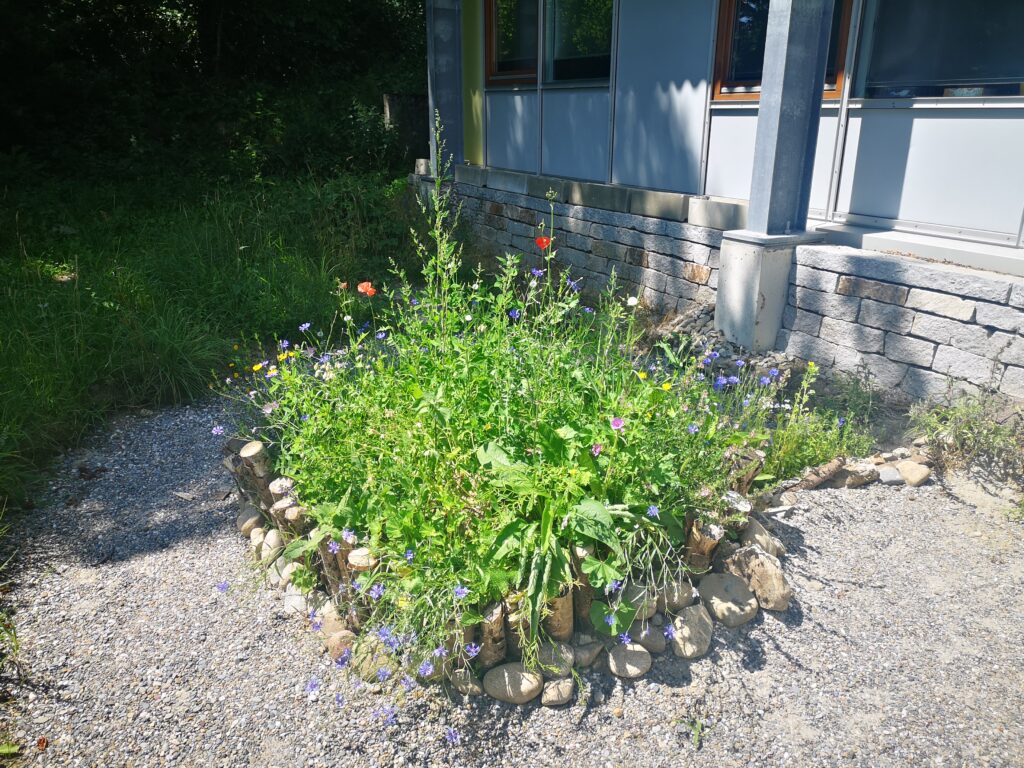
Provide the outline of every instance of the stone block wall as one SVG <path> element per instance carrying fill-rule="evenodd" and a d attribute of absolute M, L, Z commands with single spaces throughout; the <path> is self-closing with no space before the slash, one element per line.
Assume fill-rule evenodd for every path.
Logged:
<path fill-rule="evenodd" d="M 837 246 L 812 245 L 797 248 L 778 347 L 795 356 L 813 360 L 826 367 L 847 372 L 867 371 L 880 386 L 911 399 L 938 399 L 953 391 L 977 392 L 984 387 L 1015 398 L 1024 398 L 1024 279 L 902 256 Z"/>
<path fill-rule="evenodd" d="M 614 268 L 619 285 L 628 293 L 637 294 L 654 313 L 662 315 L 684 314 L 715 303 L 721 231 L 672 220 L 557 201 L 554 205 L 554 236 L 558 260 L 569 267 L 572 275 L 584 278 L 583 288 L 593 291 L 604 289 Z M 462 205 L 462 221 L 471 231 L 475 247 L 489 248 L 493 253 L 520 252 L 532 259 L 540 254 L 534 239 L 539 233 L 538 225 L 543 221 L 550 230 L 550 204 L 542 197 L 456 182 L 455 191 Z"/>

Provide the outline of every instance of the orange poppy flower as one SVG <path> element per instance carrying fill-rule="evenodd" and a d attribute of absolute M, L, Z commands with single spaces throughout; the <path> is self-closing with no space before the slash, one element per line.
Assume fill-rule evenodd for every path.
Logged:
<path fill-rule="evenodd" d="M 539 248 L 543 250 L 548 248 L 551 243 L 552 239 L 549 237 L 544 235 L 536 237 L 535 241 Z"/>
<path fill-rule="evenodd" d="M 377 292 L 370 281 L 365 281 L 357 285 L 357 291 L 364 294 L 368 297 L 373 297 Z"/>
<path fill-rule="evenodd" d="M 345 282 L 341 282 L 340 285 L 341 290 L 347 290 L 348 288 L 348 283 L 346 280 Z"/>

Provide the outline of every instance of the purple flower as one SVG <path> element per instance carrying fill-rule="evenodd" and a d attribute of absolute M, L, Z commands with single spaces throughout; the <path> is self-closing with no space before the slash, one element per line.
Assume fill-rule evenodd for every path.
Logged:
<path fill-rule="evenodd" d="M 591 454 L 595 457 L 599 456 L 603 449 L 603 445 L 596 443 L 591 446 Z"/>
<path fill-rule="evenodd" d="M 664 629 L 664 636 L 669 640 L 673 640 L 675 637 L 675 629 L 671 624 L 667 624 Z"/>
<path fill-rule="evenodd" d="M 768 373 L 769 376 L 773 378 L 777 377 L 780 374 L 779 369 L 775 368 L 771 368 Z"/>
<path fill-rule="evenodd" d="M 844 427 L 847 421 L 845 417 L 840 416 L 838 419 L 838 427 L 840 428 Z"/>
<path fill-rule="evenodd" d="M 655 505 L 650 505 L 647 509 L 646 513 L 648 517 L 656 519 L 660 517 L 660 512 L 659 508 Z"/>
<path fill-rule="evenodd" d="M 346 542 L 350 544 L 356 543 L 357 539 L 356 535 L 352 530 L 348 528 L 344 528 L 342 532 L 342 539 Z"/>
<path fill-rule="evenodd" d="M 308 331 L 311 326 L 311 322 L 305 322 L 300 324 L 298 328 L 300 332 L 304 333 Z"/>
<path fill-rule="evenodd" d="M 432 662 L 428 660 L 424 660 L 419 666 L 417 671 L 420 676 L 425 678 L 431 676 L 434 672 L 434 666 Z"/>
<path fill-rule="evenodd" d="M 330 355 L 327 353 L 323 353 L 318 359 L 319 364 L 326 364 L 330 362 Z"/>
<path fill-rule="evenodd" d="M 455 599 L 459 600 L 463 599 L 469 595 L 470 589 L 462 585 L 457 585 L 453 591 Z"/>
<path fill-rule="evenodd" d="M 216 585 L 217 590 L 222 594 L 227 592 L 229 588 L 229 583 L 227 580 L 223 580 Z"/>
<path fill-rule="evenodd" d="M 710 357 L 705 357 L 702 361 L 702 365 L 710 365 L 712 361 Z"/>
<path fill-rule="evenodd" d="M 616 431 L 620 431 L 624 429 L 625 424 L 623 419 L 619 417 L 613 417 L 610 421 L 610 425 L 612 429 Z"/>
<path fill-rule="evenodd" d="M 328 545 L 328 551 L 333 555 L 337 555 L 340 550 L 340 544 L 336 541 L 331 540 Z"/>
<path fill-rule="evenodd" d="M 384 725 L 395 725 L 397 721 L 396 720 L 397 708 L 393 706 L 383 706 L 372 711 L 371 716 L 375 719 L 383 719 Z"/>
<path fill-rule="evenodd" d="M 696 380 L 699 381 L 704 381 L 706 376 L 702 373 L 698 373 L 697 375 L 696 373 Z"/>
<path fill-rule="evenodd" d="M 410 305 L 416 307 L 414 306 L 418 306 L 420 302 L 417 298 L 413 297 L 411 298 L 410 299 Z"/>
<path fill-rule="evenodd" d="M 318 619 L 314 619 L 311 623 L 311 628 L 313 632 L 319 632 L 322 628 L 323 624 L 322 620 Z"/>
<path fill-rule="evenodd" d="M 570 279 L 566 275 L 566 283 L 568 287 L 572 292 L 577 293 L 580 291 L 580 285 L 583 279 L 584 278 L 580 278 L 574 281 Z"/>
<path fill-rule="evenodd" d="M 384 667 L 377 669 L 376 676 L 379 682 L 385 682 L 391 675 L 391 671 Z"/>
<path fill-rule="evenodd" d="M 448 650 L 443 646 L 439 646 L 433 650 L 433 656 L 440 658 L 444 657 L 448 655 Z"/>
<path fill-rule="evenodd" d="M 413 549 L 407 549 L 404 554 L 404 558 L 407 563 L 412 563 L 414 558 L 414 553 Z"/>
<path fill-rule="evenodd" d="M 618 591 L 622 588 L 623 582 L 620 580 L 613 580 L 606 589 L 606 593 L 614 593 Z"/>
<path fill-rule="evenodd" d="M 373 585 L 370 589 L 368 593 L 371 598 L 375 601 L 379 600 L 383 595 L 385 591 L 385 588 L 383 584 L 378 583 Z"/>
<path fill-rule="evenodd" d="M 460 744 L 461 737 L 458 731 L 451 727 L 446 727 L 444 738 L 449 745 L 455 746 Z"/>
<path fill-rule="evenodd" d="M 474 643 L 470 643 L 465 645 L 465 650 L 467 657 L 471 659 L 476 657 L 481 651 L 481 646 Z"/>
<path fill-rule="evenodd" d="M 387 337 L 387 333 L 384 331 L 380 331 L 375 334 L 375 338 L 378 340 L 383 340 Z"/>
<path fill-rule="evenodd" d="M 286 339 L 282 339 L 279 343 L 280 348 L 283 350 L 288 349 L 290 346 L 290 342 Z"/>
<path fill-rule="evenodd" d="M 308 414 L 303 414 L 300 418 L 301 421 L 304 422 L 308 421 L 310 419 L 310 415 Z"/>
<path fill-rule="evenodd" d="M 343 669 L 351 662 L 352 652 L 351 648 L 345 648 L 335 661 L 335 667 L 338 669 Z"/>
<path fill-rule="evenodd" d="M 613 614 L 605 615 L 604 621 L 610 628 L 615 622 L 615 617 Z"/>
<path fill-rule="evenodd" d="M 734 385 L 738 384 L 740 380 L 737 376 L 733 375 L 732 375 L 727 378 L 727 383 L 730 385 Z"/>
<path fill-rule="evenodd" d="M 219 425 L 215 425 L 211 430 L 211 434 L 218 436 L 223 435 L 225 431 L 224 427 Z"/>
<path fill-rule="evenodd" d="M 759 384 L 762 386 L 767 386 L 771 383 L 771 379 L 767 376 L 761 376 L 759 379 Z"/>
<path fill-rule="evenodd" d="M 724 388 L 727 382 L 726 377 L 720 375 L 715 378 L 713 385 L 713 389 L 716 391 L 719 391 Z"/>
<path fill-rule="evenodd" d="M 306 683 L 305 688 L 305 692 L 308 694 L 314 693 L 318 691 L 320 687 L 320 682 L 315 676 Z"/>
<path fill-rule="evenodd" d="M 628 645 L 628 644 L 632 643 L 632 638 L 628 633 L 624 632 L 618 636 L 619 641 L 624 645 Z"/>
<path fill-rule="evenodd" d="M 721 354 L 716 351 L 713 351 L 709 353 L 709 357 L 713 360 L 719 358 Z"/>
<path fill-rule="evenodd" d="M 691 423 L 687 428 L 688 433 L 692 435 L 697 433 L 699 431 L 699 427 L 695 424 Z"/>
<path fill-rule="evenodd" d="M 544 276 L 546 270 L 537 268 L 531 268 L 530 273 L 536 278 L 540 278 Z"/>
<path fill-rule="evenodd" d="M 583 312 L 589 314 L 594 314 L 595 312 L 594 308 L 587 306 L 585 306 L 581 308 Z"/>
<path fill-rule="evenodd" d="M 518 321 L 521 317 L 521 310 L 517 308 L 514 308 L 508 311 L 508 316 L 514 321 Z"/>
<path fill-rule="evenodd" d="M 400 682 L 404 689 L 408 692 L 412 690 L 417 687 L 417 682 L 411 677 L 407 675 L 402 677 Z"/>
<path fill-rule="evenodd" d="M 340 693 L 335 693 L 335 703 L 338 708 L 343 707 L 345 702 L 343 695 Z"/>
<path fill-rule="evenodd" d="M 745 361 L 741 359 L 737 359 L 735 362 L 735 366 L 738 368 L 741 368 L 745 366 Z"/>

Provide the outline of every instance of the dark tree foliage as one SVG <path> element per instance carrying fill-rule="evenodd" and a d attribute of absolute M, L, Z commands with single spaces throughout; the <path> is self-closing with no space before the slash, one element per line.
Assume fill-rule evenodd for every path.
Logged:
<path fill-rule="evenodd" d="M 314 162 L 306 150 L 326 139 L 323 151 L 340 160 L 365 153 L 362 148 L 344 146 L 380 112 L 381 93 L 422 93 L 425 89 L 423 0 L 74 0 L 0 0 L 0 13 L 5 29 L 0 41 L 0 152 L 20 147 L 38 154 L 70 147 L 119 150 L 191 146 L 198 151 L 221 151 L 219 155 L 255 153 L 283 165 Z M 285 146 L 286 157 L 274 157 Z"/>

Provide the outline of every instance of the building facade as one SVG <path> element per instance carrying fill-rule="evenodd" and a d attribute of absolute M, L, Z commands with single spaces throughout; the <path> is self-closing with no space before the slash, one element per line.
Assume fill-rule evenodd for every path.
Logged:
<path fill-rule="evenodd" d="M 550 190 L 555 198 L 559 256 L 597 283 L 612 270 L 639 287 L 651 308 L 667 314 L 715 303 L 717 325 L 734 341 L 755 349 L 779 348 L 841 370 L 867 369 L 882 385 L 918 397 L 983 386 L 1024 398 L 1024 3 L 1012 0 L 681 0 L 432 0 L 428 4 L 428 56 L 432 106 L 439 110 L 456 166 L 457 187 L 477 236 L 498 248 L 527 249 Z"/>

